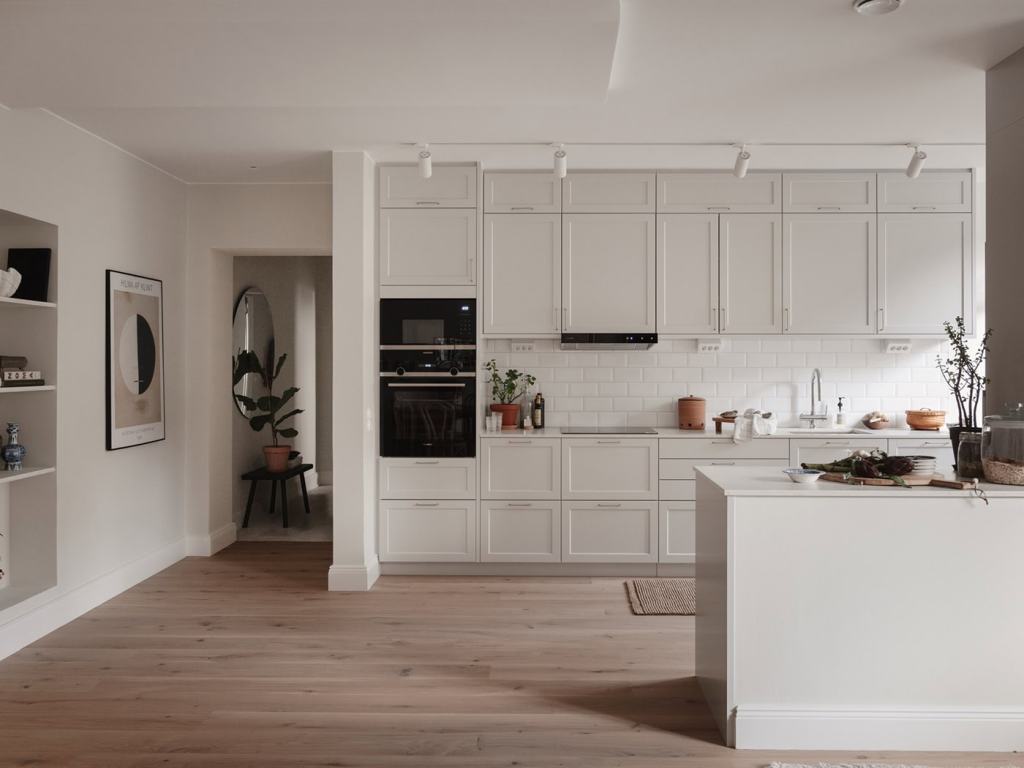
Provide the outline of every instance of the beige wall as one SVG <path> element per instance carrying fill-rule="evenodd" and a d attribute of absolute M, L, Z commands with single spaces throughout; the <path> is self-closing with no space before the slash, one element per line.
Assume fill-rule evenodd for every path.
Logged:
<path fill-rule="evenodd" d="M 986 275 L 987 325 L 994 329 L 987 373 L 991 379 L 986 398 L 986 413 L 1003 411 L 1005 404 L 1024 401 L 1024 345 L 1021 334 L 1024 317 L 1022 298 L 1024 294 L 1024 48 L 989 70 L 987 77 L 987 250 Z"/>

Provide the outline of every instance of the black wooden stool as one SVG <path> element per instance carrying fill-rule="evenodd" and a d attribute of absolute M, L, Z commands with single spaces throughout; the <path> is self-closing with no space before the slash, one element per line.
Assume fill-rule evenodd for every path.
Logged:
<path fill-rule="evenodd" d="M 289 527 L 287 502 L 286 481 L 297 475 L 299 479 L 306 515 L 310 514 L 309 502 L 304 473 L 314 468 L 312 464 L 301 464 L 281 472 L 271 472 L 264 466 L 241 475 L 243 480 L 247 480 L 251 482 L 242 528 L 247 527 L 259 480 L 269 480 L 272 482 L 269 514 L 274 515 L 278 483 L 280 483 L 280 494 L 282 506 L 282 521 L 284 529 Z"/>

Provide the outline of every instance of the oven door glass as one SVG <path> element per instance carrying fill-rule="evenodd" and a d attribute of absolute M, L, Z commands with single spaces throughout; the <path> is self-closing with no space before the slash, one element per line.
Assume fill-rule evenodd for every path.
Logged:
<path fill-rule="evenodd" d="M 455 379 L 430 379 L 406 377 L 387 377 L 381 379 L 380 453 L 385 457 L 473 457 L 475 453 L 475 378 Z"/>

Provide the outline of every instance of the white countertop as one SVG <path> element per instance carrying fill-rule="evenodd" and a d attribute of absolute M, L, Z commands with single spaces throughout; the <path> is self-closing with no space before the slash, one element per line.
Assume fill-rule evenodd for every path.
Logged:
<path fill-rule="evenodd" d="M 660 427 L 654 428 L 657 434 L 637 434 L 609 432 L 589 435 L 585 434 L 563 434 L 558 427 L 543 429 L 525 430 L 519 429 L 496 432 L 479 431 L 482 438 L 577 438 L 600 437 L 645 438 L 657 437 L 662 438 L 695 439 L 699 438 L 724 439 L 732 439 L 732 426 L 726 426 L 722 434 L 715 434 L 713 428 L 702 431 Z M 804 429 L 795 432 L 792 428 L 779 428 L 776 434 L 753 439 L 826 439 L 830 440 L 845 439 L 896 439 L 900 438 L 949 441 L 948 431 L 898 429 L 871 430 L 864 428 L 859 428 L 851 432 L 837 432 L 823 428 L 811 431 Z"/>
<path fill-rule="evenodd" d="M 809 484 L 798 484 L 791 481 L 779 468 L 706 466 L 695 469 L 697 473 L 704 476 L 723 490 L 726 496 L 755 496 L 880 497 L 919 497 L 926 495 L 933 497 L 973 497 L 973 492 L 927 486 L 907 488 L 896 486 L 857 486 L 819 480 Z M 1001 485 L 982 482 L 978 487 L 991 497 L 1024 498 L 1024 486 Z"/>

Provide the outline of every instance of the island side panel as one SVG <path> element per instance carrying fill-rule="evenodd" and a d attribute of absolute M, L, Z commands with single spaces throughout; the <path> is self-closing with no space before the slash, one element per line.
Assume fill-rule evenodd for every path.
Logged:
<path fill-rule="evenodd" d="M 992 498 L 989 506 L 972 497 L 930 497 L 907 490 L 902 496 L 881 498 L 761 497 L 729 497 L 732 518 L 731 573 L 733 664 L 729 677 L 734 698 L 737 748 L 790 749 L 1010 750 L 1024 748 L 1024 664 L 1020 663 L 1024 624 L 1024 559 L 1019 554 L 1024 535 L 1024 498 Z M 705 515 L 710 525 L 715 519 L 708 503 Z"/>
<path fill-rule="evenodd" d="M 696 613 L 695 620 L 696 642 L 696 675 L 713 717 L 727 744 L 732 746 L 732 733 L 730 712 L 732 705 L 729 694 L 729 667 L 728 634 L 729 626 L 728 569 L 729 533 L 727 499 L 722 489 L 710 480 L 698 469 L 696 473 Z"/>

